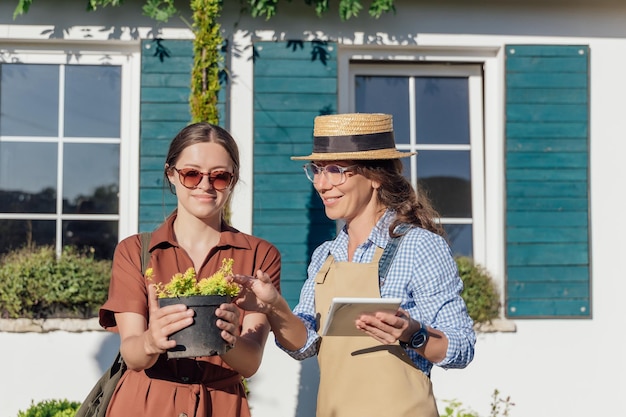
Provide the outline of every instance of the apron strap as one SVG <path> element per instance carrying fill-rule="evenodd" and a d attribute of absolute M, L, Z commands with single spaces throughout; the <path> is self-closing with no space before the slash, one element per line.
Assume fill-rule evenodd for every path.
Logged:
<path fill-rule="evenodd" d="M 326 278 L 326 276 L 331 266 L 334 261 L 334 257 L 330 254 L 329 254 L 324 263 L 318 272 L 316 276 L 316 283 L 321 284 L 323 284 Z"/>
<path fill-rule="evenodd" d="M 400 233 L 400 235 L 390 239 L 386 246 L 379 262 L 379 273 L 378 271 L 380 286 L 381 288 L 384 284 L 388 271 L 400 245 L 407 232 L 412 226 L 409 224 L 403 223 L 398 226 L 395 231 L 396 233 Z"/>

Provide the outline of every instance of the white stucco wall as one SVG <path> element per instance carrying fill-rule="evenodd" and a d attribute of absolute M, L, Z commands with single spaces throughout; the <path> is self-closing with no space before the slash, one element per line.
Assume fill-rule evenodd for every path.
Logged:
<path fill-rule="evenodd" d="M 119 346 L 119 339 L 117 335 L 102 331 L 91 331 L 78 333 L 65 331 L 55 331 L 46 333 L 22 333 L 0 332 L 0 345 L 7 354 L 0 376 L 0 389 L 4 394 L 0 398 L 0 415 L 4 417 L 16 417 L 19 410 L 25 411 L 33 399 L 34 403 L 48 399 L 66 399 L 79 402 L 84 399 L 101 374 L 111 365 Z M 297 405 L 300 364 L 287 356 L 271 342 L 267 345 L 264 362 L 261 370 L 249 380 L 251 406 L 254 410 L 254 416 L 291 416 L 295 415 Z M 309 409 L 314 411 L 315 394 L 301 402 L 301 406 L 308 403 Z M 300 414 L 314 416 L 315 414 Z"/>
<path fill-rule="evenodd" d="M 623 320 L 618 311 L 626 287 L 620 258 L 624 255 L 626 226 L 619 216 L 626 211 L 626 195 L 620 182 L 626 177 L 621 168 L 626 149 L 626 118 L 623 104 L 626 93 L 626 5 L 618 1 L 516 1 L 396 1 L 398 12 L 375 21 L 366 18 L 341 24 L 332 11 L 326 19 L 309 18 L 308 22 L 295 18 L 304 8 L 295 4 L 280 4 L 279 17 L 268 22 L 236 16 L 237 2 L 226 2 L 223 28 L 232 33 L 233 22 L 238 19 L 237 43 L 250 42 L 245 31 L 253 31 L 256 38 L 300 38 L 315 35 L 339 40 L 343 52 L 347 46 L 366 44 L 373 48 L 386 44 L 404 45 L 408 53 L 427 50 L 449 54 L 460 51 L 489 61 L 488 70 L 497 74 L 488 76 L 485 101 L 496 107 L 503 97 L 502 50 L 505 43 L 533 43 L 584 44 L 590 46 L 590 205 L 593 318 L 581 320 L 516 320 L 517 332 L 479 334 L 474 362 L 465 370 L 433 370 L 434 393 L 441 400 L 455 399 L 484 416 L 489 415 L 491 395 L 495 388 L 516 403 L 510 417 L 580 417 L 625 414 L 620 399 L 626 388 L 626 359 L 620 350 L 626 339 L 621 331 Z M 33 401 L 58 397 L 81 401 L 117 350 L 116 338 L 103 332 L 24 334 L 2 332 L 0 338 L 1 351 L 8 352 L 0 374 L 0 416 L 14 417 Z M 0 2 L 0 52 L 19 41 L 23 46 L 50 37 L 45 31 L 54 26 L 56 39 L 71 38 L 94 42 L 112 37 L 134 45 L 133 36 L 149 36 L 151 21 L 141 17 L 137 1 L 129 1 L 121 10 L 109 9 L 93 14 L 82 14 L 82 6 L 71 1 L 47 2 L 35 1 L 27 18 L 12 21 L 13 2 Z M 315 359 L 298 363 L 277 350 L 270 339 L 261 369 L 250 381 L 253 417 L 313 417 L 317 381 Z M 233 61 L 232 68 L 239 76 L 232 87 L 232 130 L 242 149 L 242 166 L 252 166 L 252 67 L 245 55 Z M 246 171 L 236 197 L 235 225 L 247 232 L 251 229 L 251 173 Z M 160 28 L 163 37 L 190 37 L 190 33 L 178 19 Z M 489 264 L 497 279 L 502 280 L 502 248 L 496 245 L 487 252 L 493 255 Z M 485 127 L 494 142 L 502 138 L 501 113 L 486 115 L 493 123 Z M 85 39 L 84 26 L 104 26 L 106 30 L 90 30 L 90 39 Z M 124 27 L 140 25 L 136 33 Z"/>

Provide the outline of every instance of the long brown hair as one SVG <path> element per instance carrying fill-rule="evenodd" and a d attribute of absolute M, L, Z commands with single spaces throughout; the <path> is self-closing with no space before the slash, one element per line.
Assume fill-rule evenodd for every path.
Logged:
<path fill-rule="evenodd" d="M 401 223 L 409 223 L 445 237 L 445 232 L 441 224 L 436 221 L 440 216 L 433 207 L 428 197 L 423 193 L 418 195 L 408 179 L 403 176 L 402 162 L 398 159 L 387 160 L 357 161 L 359 165 L 353 170 L 369 179 L 379 182 L 380 186 L 377 191 L 379 202 L 386 207 L 395 211 L 396 216 L 389 229 L 390 236 L 395 237 L 394 229 Z"/>

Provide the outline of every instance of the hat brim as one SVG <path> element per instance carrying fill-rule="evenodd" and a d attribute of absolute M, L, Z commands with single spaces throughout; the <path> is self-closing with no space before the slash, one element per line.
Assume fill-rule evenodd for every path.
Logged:
<path fill-rule="evenodd" d="M 291 160 L 329 161 L 344 160 L 377 160 L 398 159 L 412 156 L 417 154 L 417 152 L 401 152 L 396 149 L 380 149 L 378 150 L 373 150 L 352 152 L 330 153 L 313 153 L 307 156 L 292 156 Z"/>

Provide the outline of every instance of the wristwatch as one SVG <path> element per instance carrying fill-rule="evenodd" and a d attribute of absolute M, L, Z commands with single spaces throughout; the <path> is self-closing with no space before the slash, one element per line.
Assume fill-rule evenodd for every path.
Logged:
<path fill-rule="evenodd" d="M 399 341 L 401 347 L 406 348 L 418 349 L 424 346 L 428 339 L 428 333 L 425 327 L 425 325 L 420 322 L 418 322 L 420 325 L 420 329 L 411 336 L 408 342 Z"/>

